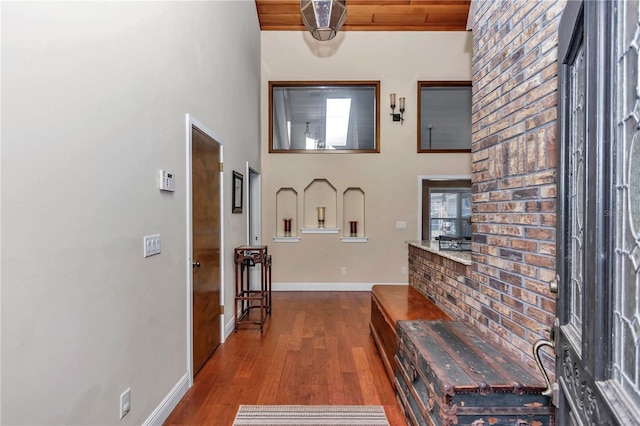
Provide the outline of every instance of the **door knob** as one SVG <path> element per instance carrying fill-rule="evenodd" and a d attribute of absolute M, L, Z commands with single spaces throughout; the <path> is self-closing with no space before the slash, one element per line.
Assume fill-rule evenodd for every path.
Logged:
<path fill-rule="evenodd" d="M 196 260 L 194 261 L 192 261 L 192 267 L 195 268 L 199 268 L 201 265 L 200 261 Z"/>

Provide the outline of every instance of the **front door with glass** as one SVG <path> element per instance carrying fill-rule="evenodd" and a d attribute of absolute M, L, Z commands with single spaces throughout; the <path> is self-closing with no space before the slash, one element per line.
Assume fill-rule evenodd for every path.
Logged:
<path fill-rule="evenodd" d="M 616 1 L 568 1 L 559 26 L 558 203 L 558 326 L 556 330 L 556 377 L 559 384 L 557 425 L 632 425 L 640 422 L 640 163 L 640 105 L 638 71 L 638 55 L 640 39 L 638 2 Z"/>

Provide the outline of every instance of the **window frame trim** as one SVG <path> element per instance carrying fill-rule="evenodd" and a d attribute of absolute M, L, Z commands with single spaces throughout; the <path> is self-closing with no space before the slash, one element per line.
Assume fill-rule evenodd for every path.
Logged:
<path fill-rule="evenodd" d="M 419 80 L 417 83 L 417 153 L 421 154 L 426 153 L 471 153 L 473 149 L 423 149 L 421 145 L 421 131 L 422 127 L 421 116 L 421 92 L 423 87 L 470 87 L 473 91 L 472 80 Z"/>
<path fill-rule="evenodd" d="M 418 240 L 430 243 L 431 233 L 427 232 L 428 239 L 425 239 L 424 227 L 425 219 L 430 224 L 430 211 L 429 188 L 433 187 L 444 188 L 458 188 L 465 187 L 464 185 L 468 183 L 471 190 L 472 198 L 474 189 L 471 175 L 420 175 L 418 178 L 418 212 L 417 235 Z M 473 237 L 473 226 L 472 228 L 472 239 Z M 432 186 L 428 184 L 436 183 Z M 471 217 L 473 218 L 473 209 Z M 425 201 L 425 195 L 427 198 Z"/>
<path fill-rule="evenodd" d="M 268 81 L 268 154 L 361 154 L 380 153 L 381 146 L 380 133 L 380 80 L 338 80 L 334 81 L 328 80 L 306 80 L 302 81 Z M 374 142 L 376 147 L 372 149 L 349 149 L 335 150 L 315 149 L 311 150 L 303 149 L 274 149 L 273 144 L 273 89 L 276 87 L 305 87 L 307 86 L 327 87 L 330 86 L 370 86 L 375 88 L 375 113 L 376 117 Z"/>

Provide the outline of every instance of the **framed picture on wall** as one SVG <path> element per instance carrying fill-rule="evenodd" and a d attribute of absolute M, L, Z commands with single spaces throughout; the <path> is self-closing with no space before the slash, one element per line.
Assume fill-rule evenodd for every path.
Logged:
<path fill-rule="evenodd" d="M 242 213 L 243 205 L 243 176 L 240 172 L 233 171 L 233 177 L 232 208 L 232 213 Z"/>

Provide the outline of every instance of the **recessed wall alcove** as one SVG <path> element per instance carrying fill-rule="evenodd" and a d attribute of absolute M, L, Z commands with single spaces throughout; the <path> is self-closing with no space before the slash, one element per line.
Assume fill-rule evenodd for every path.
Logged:
<path fill-rule="evenodd" d="M 343 223 L 343 235 L 340 240 L 343 242 L 367 242 L 368 239 L 365 235 L 365 193 L 360 187 L 348 187 L 343 194 L 343 213 L 342 217 Z"/>
<path fill-rule="evenodd" d="M 276 194 L 276 237 L 273 238 L 274 242 L 299 242 L 300 238 L 297 233 L 298 225 L 298 193 L 294 188 L 284 187 L 278 190 Z M 285 225 L 285 219 L 289 220 L 289 232 L 286 232 Z"/>
<path fill-rule="evenodd" d="M 337 190 L 326 178 L 317 178 L 312 181 L 304 190 L 303 226 L 302 233 L 325 233 L 336 234 L 340 231 L 337 225 Z M 320 227 L 318 215 L 318 207 L 324 207 L 324 227 Z"/>

